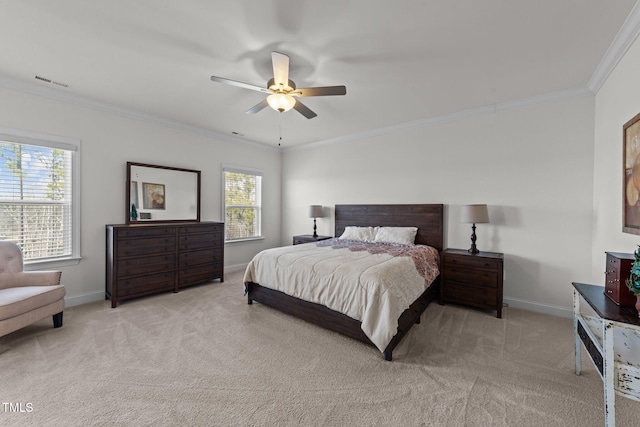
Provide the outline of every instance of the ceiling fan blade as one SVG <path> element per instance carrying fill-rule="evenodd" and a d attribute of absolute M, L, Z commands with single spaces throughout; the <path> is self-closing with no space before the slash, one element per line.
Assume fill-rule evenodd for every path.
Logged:
<path fill-rule="evenodd" d="M 268 103 L 266 99 L 265 99 L 259 103 L 245 112 L 248 114 L 255 114 L 262 110 L 263 109 L 268 106 Z"/>
<path fill-rule="evenodd" d="M 308 119 L 312 119 L 318 115 L 303 104 L 298 100 L 296 98 L 296 101 L 293 107 L 293 108 L 304 116 Z"/>
<path fill-rule="evenodd" d="M 298 89 L 291 93 L 291 95 L 296 96 L 303 97 L 318 96 L 341 95 L 346 95 L 346 86 L 329 86 L 327 87 L 318 87 L 302 88 Z"/>
<path fill-rule="evenodd" d="M 289 58 L 287 55 L 273 51 L 272 54 L 272 60 L 274 76 L 274 82 L 278 87 L 287 88 L 289 81 Z"/>
<path fill-rule="evenodd" d="M 212 81 L 226 84 L 234 86 L 252 90 L 257 91 L 264 93 L 273 93 L 269 89 L 262 87 L 246 83 L 236 81 L 224 78 L 214 76 L 210 76 Z"/>

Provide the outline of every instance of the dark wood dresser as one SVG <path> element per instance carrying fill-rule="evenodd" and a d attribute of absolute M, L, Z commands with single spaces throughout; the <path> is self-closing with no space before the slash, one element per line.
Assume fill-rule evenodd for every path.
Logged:
<path fill-rule="evenodd" d="M 463 304 L 496 311 L 496 316 L 501 319 L 503 300 L 503 254 L 494 252 L 480 252 L 474 254 L 462 249 L 446 249 L 442 254 L 442 276 L 441 303 L 449 302 Z"/>
<path fill-rule="evenodd" d="M 223 280 L 224 242 L 224 223 L 216 222 L 192 222 L 187 223 L 151 223 L 124 225 L 106 225 L 106 298 L 111 300 L 113 308 L 120 301 L 164 291 L 178 292 L 181 288 L 218 279 Z"/>

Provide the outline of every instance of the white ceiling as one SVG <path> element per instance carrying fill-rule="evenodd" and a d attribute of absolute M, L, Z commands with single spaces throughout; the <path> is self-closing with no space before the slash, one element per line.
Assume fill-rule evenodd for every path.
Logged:
<path fill-rule="evenodd" d="M 256 0 L 252 1 L 184 0 L 120 0 L 98 1 L 76 0 L 0 0 L 0 85 L 139 116 L 230 139 L 235 131 L 244 140 L 277 146 L 282 134 L 282 148 L 306 143 L 347 138 L 469 110 L 549 94 L 586 89 L 635 4 L 635 0 L 394 0 Z M 347 96 L 303 98 L 303 102 L 319 115 L 310 121 L 294 110 L 281 114 L 268 108 L 253 116 L 244 112 L 262 100 L 265 94 L 210 81 L 212 75 L 263 86 L 272 75 L 270 52 L 274 50 L 290 55 L 290 77 L 299 87 L 346 85 Z M 35 74 L 65 84 L 67 88 L 34 79 Z"/>

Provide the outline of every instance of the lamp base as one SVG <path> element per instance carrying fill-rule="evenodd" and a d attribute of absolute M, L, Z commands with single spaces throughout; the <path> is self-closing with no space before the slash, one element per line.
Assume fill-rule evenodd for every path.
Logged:
<path fill-rule="evenodd" d="M 475 223 L 473 223 L 472 228 L 471 242 L 472 242 L 470 249 L 468 249 L 468 252 L 471 253 L 475 254 L 481 252 L 477 249 L 476 244 L 477 237 L 476 236 L 476 228 Z"/>

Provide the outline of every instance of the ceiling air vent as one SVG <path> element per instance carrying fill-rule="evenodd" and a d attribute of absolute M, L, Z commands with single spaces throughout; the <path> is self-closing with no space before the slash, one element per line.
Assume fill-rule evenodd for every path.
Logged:
<path fill-rule="evenodd" d="M 35 79 L 48 83 L 63 87 L 68 88 L 69 86 L 68 84 L 52 80 L 45 77 L 39 76 L 40 75 L 35 75 Z"/>

